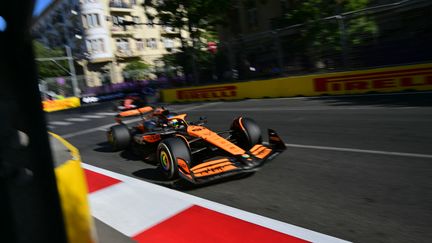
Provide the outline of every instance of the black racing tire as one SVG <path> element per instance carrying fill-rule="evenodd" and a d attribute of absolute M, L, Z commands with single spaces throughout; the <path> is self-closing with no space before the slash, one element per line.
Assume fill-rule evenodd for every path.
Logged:
<path fill-rule="evenodd" d="M 130 145 L 131 139 L 131 135 L 129 130 L 127 126 L 125 125 L 115 125 L 110 128 L 107 133 L 107 137 L 108 141 L 111 145 L 114 150 L 117 151 L 125 149 Z"/>
<path fill-rule="evenodd" d="M 234 120 L 231 126 L 232 134 L 233 138 L 237 141 L 237 145 L 246 150 L 248 150 L 254 146 L 254 145 L 262 142 L 262 133 L 260 128 L 256 122 L 252 119 L 251 118 L 247 118 L 239 117 Z"/>
<path fill-rule="evenodd" d="M 172 137 L 163 140 L 159 143 L 156 154 L 159 167 L 164 174 L 168 179 L 178 179 L 178 170 L 177 159 L 182 159 L 189 162 L 191 161 L 191 155 L 189 147 L 186 144 L 183 139 L 176 137 Z"/>

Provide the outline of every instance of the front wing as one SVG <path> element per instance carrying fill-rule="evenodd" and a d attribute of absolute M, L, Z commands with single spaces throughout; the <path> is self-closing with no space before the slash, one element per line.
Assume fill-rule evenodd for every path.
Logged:
<path fill-rule="evenodd" d="M 183 179 L 195 184 L 201 184 L 244 173 L 247 173 L 256 171 L 263 165 L 274 158 L 286 149 L 285 144 L 275 131 L 268 129 L 269 141 L 268 145 L 261 144 L 257 144 L 243 155 L 239 156 L 225 157 L 208 160 L 191 167 L 189 163 L 181 158 L 177 158 L 179 174 Z"/>

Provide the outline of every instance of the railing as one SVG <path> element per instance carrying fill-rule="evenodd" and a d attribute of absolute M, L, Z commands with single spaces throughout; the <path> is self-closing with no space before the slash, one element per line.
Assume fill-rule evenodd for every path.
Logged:
<path fill-rule="evenodd" d="M 432 0 L 413 0 L 411 1 L 401 1 L 397 3 L 378 6 L 328 17 L 321 20 L 321 28 L 328 30 L 328 40 L 324 32 L 318 32 L 323 36 L 321 41 L 318 35 L 306 34 L 308 30 L 308 24 L 299 24 L 280 28 L 269 31 L 244 35 L 218 43 L 218 53 L 228 61 L 216 64 L 226 69 L 217 74 L 220 80 L 229 81 L 233 79 L 247 80 L 310 73 L 364 69 L 366 68 L 428 62 L 432 61 L 432 26 L 427 19 L 432 10 Z M 199 75 L 202 80 L 212 80 L 212 72 Z M 370 27 L 361 29 L 362 24 Z"/>
<path fill-rule="evenodd" d="M 112 34 L 121 35 L 131 35 L 133 32 L 134 31 L 125 27 L 119 26 L 112 26 L 111 29 Z"/>
<path fill-rule="evenodd" d="M 134 51 L 130 49 L 118 48 L 115 54 L 116 56 L 121 57 L 134 57 L 139 55 Z"/>
<path fill-rule="evenodd" d="M 131 4 L 125 2 L 121 2 L 111 1 L 110 0 L 109 7 L 114 8 L 121 8 L 128 9 L 132 8 Z"/>

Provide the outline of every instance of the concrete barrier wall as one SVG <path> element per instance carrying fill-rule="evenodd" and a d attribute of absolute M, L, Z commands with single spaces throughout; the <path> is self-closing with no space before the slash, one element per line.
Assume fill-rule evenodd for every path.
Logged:
<path fill-rule="evenodd" d="M 53 133 L 49 134 L 60 143 L 62 147 L 61 151 L 53 151 L 54 154 L 59 153 L 65 153 L 66 150 L 68 154 L 59 157 L 65 157 L 64 161 L 57 161 L 55 171 L 56 178 L 61 204 L 63 216 L 65 223 L 68 240 L 68 242 L 93 243 L 97 242 L 96 232 L 93 220 L 90 213 L 90 205 L 87 197 L 88 190 L 84 172 L 81 166 L 81 159 L 77 149 L 61 137 Z"/>
<path fill-rule="evenodd" d="M 166 89 L 161 91 L 162 98 L 164 102 L 181 102 L 200 101 L 223 100 L 230 100 L 250 98 L 303 96 L 336 95 L 342 95 L 357 94 L 375 92 L 395 92 L 413 90 L 419 91 L 432 90 L 432 64 L 420 64 L 414 65 L 391 67 L 366 70 L 320 74 L 286 77 L 274 79 L 222 84 L 187 88 L 171 89 Z"/>

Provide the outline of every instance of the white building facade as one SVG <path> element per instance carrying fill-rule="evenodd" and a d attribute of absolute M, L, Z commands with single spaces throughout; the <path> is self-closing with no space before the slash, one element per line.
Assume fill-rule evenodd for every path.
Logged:
<path fill-rule="evenodd" d="M 35 20 L 32 28 L 35 38 L 49 47 L 61 47 L 66 44 L 71 47 L 77 62 L 82 66 L 86 80 L 86 86 L 93 87 L 108 83 L 120 83 L 124 81 L 123 69 L 129 61 L 138 60 L 154 66 L 161 66 L 160 58 L 165 54 L 178 51 L 180 47 L 179 41 L 165 38 L 161 35 L 173 29 L 157 25 L 148 25 L 158 20 L 150 20 L 146 17 L 143 5 L 144 0 L 54 0 L 52 4 Z M 135 25 L 122 25 L 123 20 L 135 22 Z"/>

